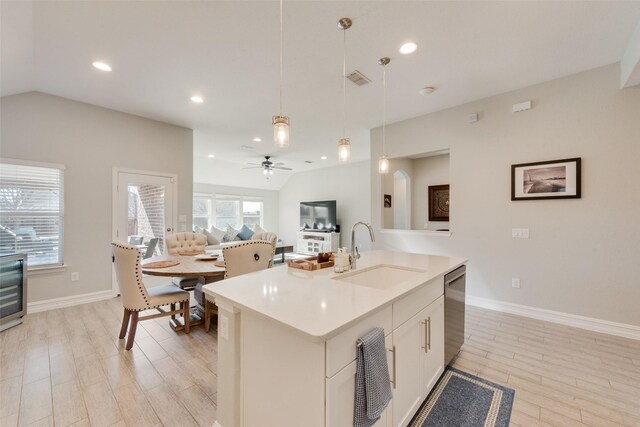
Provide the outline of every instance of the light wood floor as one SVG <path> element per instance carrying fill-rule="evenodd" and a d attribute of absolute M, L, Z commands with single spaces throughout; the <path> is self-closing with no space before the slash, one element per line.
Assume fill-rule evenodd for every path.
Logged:
<path fill-rule="evenodd" d="M 188 336 L 170 331 L 166 317 L 140 323 L 136 343 L 130 352 L 124 351 L 124 342 L 117 339 L 122 313 L 119 298 L 107 301 L 28 315 L 24 324 L 0 333 L 0 426 L 30 425 L 125 426 L 210 426 L 216 417 L 216 358 L 217 340 L 215 332 L 205 333 L 201 327 L 195 327 Z M 455 367 L 515 389 L 516 395 L 511 426 L 640 426 L 640 342 L 609 336 L 467 306 L 467 340 Z"/>

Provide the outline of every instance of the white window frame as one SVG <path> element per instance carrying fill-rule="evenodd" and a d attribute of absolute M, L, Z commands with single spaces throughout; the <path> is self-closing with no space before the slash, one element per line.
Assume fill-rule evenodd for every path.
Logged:
<path fill-rule="evenodd" d="M 58 261 L 53 263 L 39 264 L 33 265 L 28 262 L 28 271 L 44 270 L 65 267 L 64 260 L 64 237 L 65 223 L 64 219 L 65 205 L 65 200 L 64 196 L 65 188 L 65 175 L 66 165 L 60 164 L 32 161 L 0 157 L 0 166 L 6 164 L 20 166 L 45 168 L 58 170 L 60 173 L 60 179 L 59 196 L 60 198 L 58 211 L 46 212 L 32 212 L 28 211 L 20 212 L 16 211 L 11 215 L 18 216 L 28 216 L 53 215 L 59 217 L 58 242 Z"/>
<path fill-rule="evenodd" d="M 261 203 L 261 207 L 259 224 L 262 228 L 264 224 L 264 210 L 265 206 L 264 201 L 264 197 L 258 196 L 253 196 L 216 193 L 213 194 L 193 193 L 193 199 L 199 198 L 200 199 L 209 199 L 209 209 L 210 207 L 208 222 L 209 226 L 214 225 L 217 227 L 216 205 L 216 201 L 221 200 L 239 201 L 239 207 L 236 219 L 236 224 L 242 226 L 244 223 L 243 202 L 257 202 Z M 195 218 L 192 214 L 192 218 Z"/>

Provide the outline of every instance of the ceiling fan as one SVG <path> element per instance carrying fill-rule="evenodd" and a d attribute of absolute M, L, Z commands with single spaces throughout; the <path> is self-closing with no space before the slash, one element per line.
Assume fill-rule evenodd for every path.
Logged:
<path fill-rule="evenodd" d="M 275 169 L 284 170 L 289 170 L 290 172 L 293 168 L 283 167 L 284 163 L 280 162 L 275 163 L 270 160 L 271 156 L 264 156 L 266 159 L 259 164 L 257 163 L 247 163 L 252 166 L 242 168 L 245 169 L 263 168 L 263 175 L 272 175 Z"/>

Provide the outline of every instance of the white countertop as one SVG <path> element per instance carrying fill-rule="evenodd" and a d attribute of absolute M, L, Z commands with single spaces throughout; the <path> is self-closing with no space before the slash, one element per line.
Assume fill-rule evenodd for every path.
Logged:
<path fill-rule="evenodd" d="M 351 273 L 334 273 L 332 267 L 311 272 L 282 266 L 236 277 L 204 286 L 204 292 L 217 300 L 226 300 L 241 311 L 247 310 L 273 320 L 317 340 L 325 340 L 337 334 L 368 314 L 395 301 L 425 283 L 452 270 L 465 263 L 467 259 L 442 256 L 386 251 L 372 251 L 363 253 L 357 264 L 356 272 L 380 264 L 420 270 L 420 274 L 387 289 L 378 289 L 333 279 L 342 277 Z"/>

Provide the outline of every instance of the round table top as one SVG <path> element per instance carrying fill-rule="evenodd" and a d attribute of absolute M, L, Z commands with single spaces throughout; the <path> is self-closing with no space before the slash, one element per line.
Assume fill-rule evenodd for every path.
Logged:
<path fill-rule="evenodd" d="M 199 260 L 192 256 L 167 255 L 163 256 L 157 256 L 146 259 L 141 262 L 141 269 L 144 274 L 156 276 L 183 277 L 208 277 L 223 276 L 225 272 L 225 268 L 214 265 L 215 260 Z M 179 261 L 179 264 L 173 266 L 161 268 L 145 268 L 145 264 L 148 264 L 161 261 L 166 261 L 171 260 Z"/>

